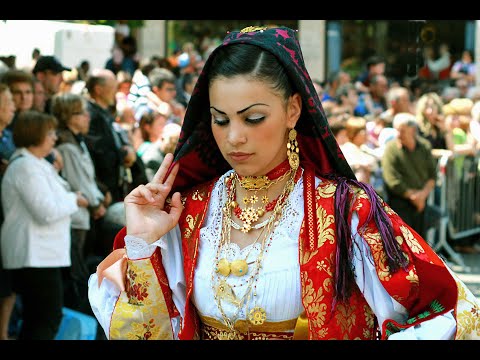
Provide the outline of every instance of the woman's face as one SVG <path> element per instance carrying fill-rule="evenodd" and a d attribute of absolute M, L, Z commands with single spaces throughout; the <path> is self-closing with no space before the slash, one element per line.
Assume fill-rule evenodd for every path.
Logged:
<path fill-rule="evenodd" d="M 10 85 L 13 98 L 15 105 L 17 111 L 26 111 L 32 109 L 34 97 L 33 93 L 33 89 L 31 84 L 27 82 L 17 82 Z"/>
<path fill-rule="evenodd" d="M 8 90 L 1 92 L 0 95 L 0 130 L 2 130 L 11 123 L 15 113 L 15 104 L 12 98 L 12 93 Z"/>
<path fill-rule="evenodd" d="M 52 129 L 48 130 L 44 139 L 43 140 L 37 147 L 41 156 L 45 157 L 50 154 L 54 147 L 57 140 L 56 130 L 55 129 Z"/>
<path fill-rule="evenodd" d="M 164 115 L 157 114 L 151 124 L 147 126 L 147 130 L 149 133 L 149 137 L 151 142 L 157 141 L 161 136 L 163 129 L 165 126 L 167 119 Z"/>
<path fill-rule="evenodd" d="M 286 105 L 284 99 L 267 84 L 242 76 L 236 76 L 232 78 L 221 78 L 214 80 L 209 89 L 210 109 L 212 116 L 211 124 L 213 135 L 223 156 L 236 172 L 242 176 L 263 176 L 287 158 L 287 138 L 289 129 L 294 127 L 301 113 L 301 99 L 299 94 L 293 95 Z"/>
<path fill-rule="evenodd" d="M 424 110 L 424 116 L 432 123 L 436 123 L 438 116 L 438 107 L 434 101 L 432 100 L 428 100 Z"/>
<path fill-rule="evenodd" d="M 79 133 L 84 135 L 88 134 L 90 122 L 90 115 L 87 109 L 82 107 L 79 111 L 72 113 L 71 117 L 68 122 L 68 127 L 72 130 L 77 134 Z"/>
<path fill-rule="evenodd" d="M 45 109 L 46 99 L 46 95 L 44 87 L 42 83 L 38 81 L 34 83 L 33 109 L 43 112 Z"/>

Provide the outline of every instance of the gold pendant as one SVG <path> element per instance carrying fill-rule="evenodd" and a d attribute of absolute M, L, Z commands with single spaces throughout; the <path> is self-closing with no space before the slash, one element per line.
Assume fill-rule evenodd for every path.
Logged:
<path fill-rule="evenodd" d="M 299 162 L 299 157 L 298 153 L 294 152 L 291 152 L 288 157 L 289 163 L 289 164 L 293 170 L 296 170 L 299 166 L 300 160 Z"/>
<path fill-rule="evenodd" d="M 258 214 L 257 210 L 252 207 L 248 207 L 243 210 L 242 211 L 239 217 L 239 219 L 244 221 L 244 223 L 251 224 L 252 222 L 256 222 L 259 218 L 259 214 Z"/>
<path fill-rule="evenodd" d="M 262 308 L 257 306 L 250 310 L 249 315 L 248 317 L 250 322 L 254 325 L 260 325 L 264 323 L 266 319 L 266 311 Z"/>
<path fill-rule="evenodd" d="M 229 275 L 231 270 L 230 267 L 230 263 L 224 258 L 223 258 L 218 261 L 216 269 L 216 272 L 224 276 L 228 276 Z"/>
<path fill-rule="evenodd" d="M 242 260 L 236 260 L 232 261 L 230 266 L 232 274 L 239 277 L 242 276 L 246 275 L 248 271 L 248 265 L 246 261 L 247 260 L 240 259 Z"/>
<path fill-rule="evenodd" d="M 220 280 L 216 288 L 215 294 L 219 299 L 227 301 L 237 306 L 239 306 L 240 303 L 237 299 L 230 285 L 223 279 L 221 280 Z"/>

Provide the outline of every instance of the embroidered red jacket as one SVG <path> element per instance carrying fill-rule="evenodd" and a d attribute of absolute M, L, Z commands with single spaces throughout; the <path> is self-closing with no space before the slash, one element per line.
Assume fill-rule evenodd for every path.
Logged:
<path fill-rule="evenodd" d="M 385 253 L 379 233 L 373 221 L 369 222 L 361 235 L 370 248 L 378 276 L 382 284 L 390 295 L 407 309 L 409 317 L 405 324 L 400 324 L 390 319 L 381 324 L 383 339 L 400 330 L 420 323 L 454 309 L 457 320 L 457 329 L 456 338 L 469 338 L 475 335 L 475 323 L 479 321 L 480 310 L 476 299 L 465 286 L 449 272 L 442 261 L 424 240 L 401 219 L 386 203 L 382 203 L 393 224 L 395 238 L 400 245 L 404 254 L 409 260 L 408 269 L 391 273 L 387 264 Z M 333 305 L 334 289 L 333 285 L 336 241 L 335 233 L 334 202 L 336 183 L 323 178 L 321 183 L 315 190 L 315 201 L 307 211 L 314 211 L 316 216 L 316 229 L 318 242 L 312 251 L 309 245 L 311 238 L 307 233 L 304 219 L 300 232 L 299 251 L 300 273 L 304 313 L 299 317 L 295 331 L 299 338 L 318 339 L 375 339 L 377 331 L 375 316 L 359 289 L 355 288 L 347 302 Z M 191 300 L 195 267 L 198 256 L 199 231 L 204 222 L 212 189 L 215 182 L 213 181 L 188 192 L 183 199 L 185 207 L 179 222 L 181 231 L 186 287 L 186 303 L 185 314 L 178 337 L 182 339 L 199 339 L 200 321 Z M 366 221 L 370 205 L 368 197 L 362 189 L 352 187 L 350 193 L 351 212 L 357 211 L 359 219 L 359 230 Z M 178 316 L 178 312 L 173 303 L 170 289 L 165 284 L 165 273 L 162 268 L 160 251 L 155 252 L 155 272 L 159 278 L 165 304 L 171 317 Z M 123 247 L 124 230 L 116 236 L 115 248 Z"/>

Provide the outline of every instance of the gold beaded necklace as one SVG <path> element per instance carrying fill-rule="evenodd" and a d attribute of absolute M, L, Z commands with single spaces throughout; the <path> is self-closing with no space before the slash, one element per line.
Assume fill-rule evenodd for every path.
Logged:
<path fill-rule="evenodd" d="M 225 258 L 219 259 L 223 249 L 230 245 L 232 207 L 231 205 L 235 191 L 235 186 L 236 174 L 232 173 L 226 180 L 227 190 L 227 200 L 222 210 L 223 214 L 222 229 L 220 242 L 216 252 L 214 269 L 212 272 L 212 279 L 211 286 L 217 306 L 222 316 L 224 323 L 230 330 L 227 339 L 235 339 L 240 337 L 234 326 L 242 308 L 246 305 L 246 311 L 250 323 L 257 325 L 262 324 L 266 319 L 266 311 L 260 307 L 255 306 L 248 312 L 248 305 L 253 297 L 256 297 L 256 284 L 263 259 L 271 242 L 273 229 L 278 224 L 288 197 L 294 187 L 296 172 L 288 171 L 289 177 L 282 192 L 279 196 L 271 215 L 266 224 L 255 241 L 252 246 L 262 237 L 261 246 L 259 254 L 253 263 L 254 269 L 249 278 L 246 279 L 245 284 L 247 287 L 243 296 L 239 300 L 232 288 L 228 283 L 226 279 L 228 275 L 244 276 L 249 272 L 248 267 L 247 260 L 251 250 L 247 253 L 247 258 L 230 262 Z M 226 315 L 222 305 L 222 301 L 228 301 L 237 307 L 235 313 L 231 319 Z"/>

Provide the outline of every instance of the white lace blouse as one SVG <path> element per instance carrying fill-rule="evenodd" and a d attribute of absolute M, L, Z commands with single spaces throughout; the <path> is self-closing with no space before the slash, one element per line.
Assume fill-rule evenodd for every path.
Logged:
<path fill-rule="evenodd" d="M 233 321 L 248 318 L 246 312 L 256 306 L 262 307 L 266 312 L 269 321 L 274 322 L 298 318 L 303 309 L 301 299 L 300 266 L 298 256 L 298 246 L 300 227 L 304 216 L 303 191 L 303 183 L 301 177 L 289 197 L 284 211 L 278 225 L 274 228 L 263 257 L 262 266 L 254 283 L 256 296 L 249 302 L 240 307 L 227 301 L 221 301 L 223 314 Z M 224 179 L 231 172 L 227 172 L 214 186 L 205 223 L 200 233 L 198 260 L 195 272 L 192 301 L 200 315 L 214 318 L 222 322 L 222 314 L 214 298 L 214 288 L 212 284 L 216 253 L 221 237 L 222 214 L 221 210 L 227 196 Z M 124 237 L 129 258 L 134 259 L 148 257 L 154 252 L 156 245 L 161 248 L 163 264 L 172 290 L 173 300 L 180 313 L 180 319 L 172 319 L 173 328 L 176 336 L 179 330 L 180 321 L 184 314 L 185 300 L 185 281 L 183 273 L 180 232 L 178 225 L 154 244 L 148 245 L 141 239 L 130 236 Z M 354 265 L 356 281 L 366 300 L 376 315 L 380 324 L 386 319 L 393 319 L 401 323 L 406 321 L 408 316 L 405 308 L 391 297 L 382 286 L 374 268 L 369 247 L 360 236 L 356 235 L 355 240 L 358 246 L 354 246 Z M 89 278 L 89 299 L 94 313 L 108 337 L 111 315 L 120 291 L 106 278 L 98 288 L 96 273 Z M 456 323 L 451 313 L 446 313 L 416 326 L 390 336 L 389 339 L 452 339 L 455 333 Z M 261 246 L 259 242 L 241 249 L 235 243 L 223 250 L 219 258 L 225 257 L 229 260 L 244 259 L 248 254 L 247 263 L 254 262 L 261 250 Z M 234 290 L 237 299 L 241 299 L 247 288 L 245 279 L 255 270 L 255 264 L 251 263 L 246 277 L 227 276 L 227 282 Z M 354 215 L 352 219 L 352 233 L 355 234 L 359 219 Z M 320 179 L 316 179 L 317 187 Z"/>

